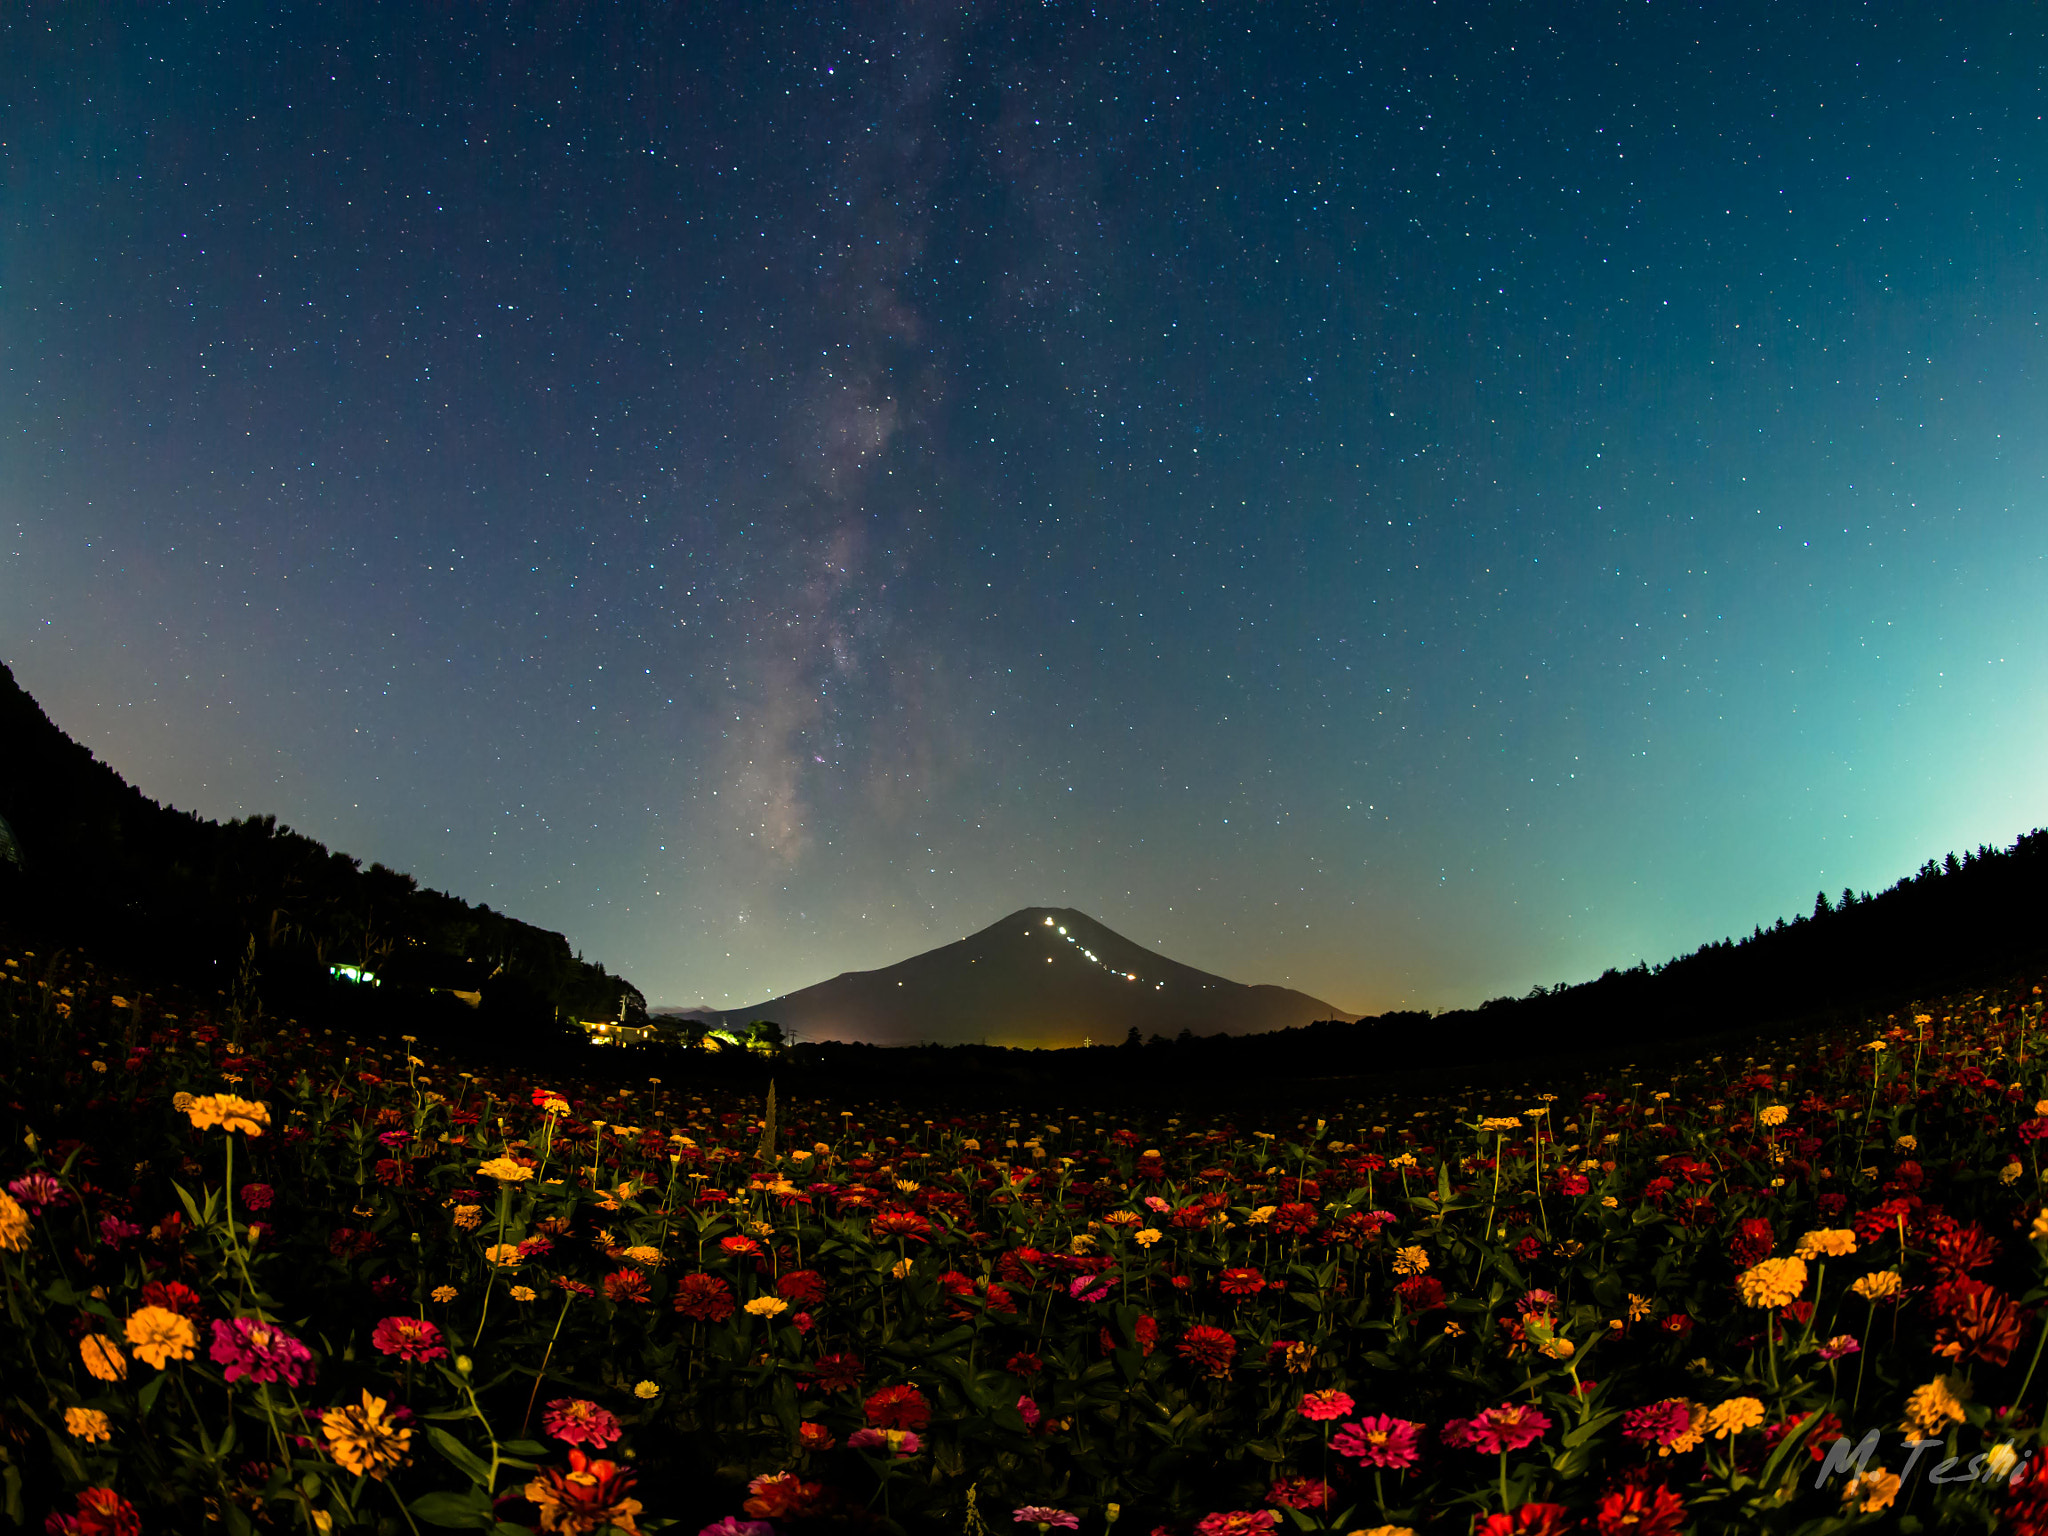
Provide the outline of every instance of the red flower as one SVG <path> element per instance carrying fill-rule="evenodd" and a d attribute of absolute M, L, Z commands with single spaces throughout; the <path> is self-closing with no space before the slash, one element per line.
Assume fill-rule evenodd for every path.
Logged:
<path fill-rule="evenodd" d="M 817 1271 L 805 1269 L 784 1274 L 775 1281 L 775 1289 L 778 1295 L 795 1306 L 808 1307 L 818 1305 L 825 1300 L 827 1287 L 823 1278 Z"/>
<path fill-rule="evenodd" d="M 824 1451 L 832 1449 L 838 1442 L 826 1426 L 815 1421 L 805 1421 L 799 1424 L 798 1435 L 799 1446 L 806 1451 Z"/>
<path fill-rule="evenodd" d="M 881 1389 L 867 1398 L 863 1406 L 868 1425 L 875 1428 L 917 1430 L 925 1428 L 929 1421 L 930 1405 L 915 1385 L 900 1385 Z"/>
<path fill-rule="evenodd" d="M 758 1256 L 762 1251 L 761 1246 L 754 1238 L 738 1235 L 733 1235 L 720 1239 L 720 1248 L 729 1256 Z"/>
<path fill-rule="evenodd" d="M 931 1230 L 930 1222 L 916 1212 L 896 1210 L 880 1212 L 871 1223 L 871 1235 L 882 1240 L 896 1238 L 923 1242 Z"/>
<path fill-rule="evenodd" d="M 1449 1420 L 1441 1432 L 1445 1443 L 1487 1454 L 1496 1454 L 1525 1448 L 1540 1439 L 1552 1425 L 1552 1421 L 1539 1410 L 1513 1403 L 1506 1403 L 1486 1410 L 1468 1420 Z"/>
<path fill-rule="evenodd" d="M 648 1280 L 644 1274 L 634 1268 L 623 1268 L 606 1276 L 602 1282 L 606 1298 L 616 1304 L 646 1304 L 650 1301 Z"/>
<path fill-rule="evenodd" d="M 718 1322 L 732 1316 L 736 1305 L 730 1288 L 724 1280 L 715 1276 L 700 1273 L 686 1276 L 678 1283 L 673 1305 L 675 1311 L 699 1321 Z"/>
<path fill-rule="evenodd" d="M 1570 1513 L 1566 1506 L 1552 1503 L 1529 1503 L 1518 1507 L 1512 1516 L 1497 1513 L 1489 1515 L 1474 1528 L 1471 1536 L 1563 1536 L 1577 1528 L 1579 1523 Z"/>
<path fill-rule="evenodd" d="M 1289 1235 L 1305 1235 L 1313 1230 L 1316 1224 L 1316 1213 L 1313 1206 L 1298 1202 L 1290 1202 L 1279 1206 L 1269 1219 L 1269 1227 L 1274 1232 Z"/>
<path fill-rule="evenodd" d="M 1043 1369 L 1043 1363 L 1035 1353 L 1020 1352 L 1010 1357 L 1005 1367 L 1011 1374 L 1027 1379 L 1040 1373 Z"/>
<path fill-rule="evenodd" d="M 1738 1269 L 1748 1269 L 1770 1255 L 1776 1244 L 1776 1236 L 1770 1220 L 1751 1216 L 1740 1221 L 1736 1233 L 1731 1237 L 1728 1250 L 1731 1260 Z"/>
<path fill-rule="evenodd" d="M 769 1520 L 794 1518 L 818 1513 L 828 1496 L 822 1484 L 801 1481 L 794 1473 L 782 1472 L 755 1477 L 748 1485 L 750 1496 L 743 1505 L 745 1513 Z"/>
<path fill-rule="evenodd" d="M 195 1290 L 179 1281 L 153 1281 L 144 1285 L 141 1294 L 141 1305 L 163 1307 L 195 1322 L 204 1319 L 204 1302 Z"/>
<path fill-rule="evenodd" d="M 141 1536 L 142 1527 L 139 1514 L 121 1495 L 107 1488 L 89 1488 L 76 1495 L 76 1513 L 68 1517 L 52 1517 L 64 1522 L 62 1529 L 78 1536 Z"/>
<path fill-rule="evenodd" d="M 543 1467 L 524 1489 L 525 1497 L 540 1507 L 541 1530 L 573 1536 L 589 1536 L 612 1528 L 637 1535 L 636 1517 L 642 1508 L 640 1501 L 629 1496 L 637 1474 L 608 1460 L 592 1459 L 578 1449 L 569 1452 L 569 1471 Z"/>
<path fill-rule="evenodd" d="M 858 1389 L 864 1372 L 863 1364 L 857 1357 L 843 1353 L 831 1353 L 823 1356 L 803 1373 L 807 1379 L 801 1384 L 807 1389 L 813 1387 L 826 1392 L 833 1392 Z"/>
<path fill-rule="evenodd" d="M 1264 1288 L 1264 1279 L 1257 1268 L 1227 1268 L 1221 1272 L 1218 1281 L 1219 1288 L 1225 1295 L 1239 1297 L 1259 1294 Z"/>
<path fill-rule="evenodd" d="M 1202 1367 L 1209 1375 L 1219 1377 L 1228 1375 L 1238 1346 L 1234 1337 L 1227 1331 L 1208 1325 L 1195 1325 L 1188 1330 L 1176 1348 L 1182 1357 Z"/>
<path fill-rule="evenodd" d="M 1447 1298 L 1445 1288 L 1434 1276 L 1410 1276 L 1396 1285 L 1395 1290 L 1409 1315 L 1418 1316 L 1444 1308 Z"/>
<path fill-rule="evenodd" d="M 382 1320 L 373 1330 L 371 1342 L 378 1351 L 387 1355 L 395 1355 L 410 1361 L 424 1362 L 445 1357 L 447 1353 L 438 1326 L 431 1322 L 412 1317 L 394 1316 Z"/>
<path fill-rule="evenodd" d="M 1595 1521 L 1599 1536 L 1679 1536 L 1684 1524 L 1685 1508 L 1683 1501 L 1666 1486 L 1659 1485 L 1653 1488 L 1626 1487 L 1604 1495 L 1596 1508 Z"/>
<path fill-rule="evenodd" d="M 1326 1509 L 1330 1504 L 1332 1492 L 1330 1484 L 1320 1479 L 1290 1476 L 1284 1476 L 1276 1479 L 1266 1498 L 1267 1505 L 1304 1510 Z"/>

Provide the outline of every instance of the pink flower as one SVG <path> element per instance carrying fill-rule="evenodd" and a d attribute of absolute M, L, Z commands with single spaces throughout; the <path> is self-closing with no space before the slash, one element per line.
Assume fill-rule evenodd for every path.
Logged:
<path fill-rule="evenodd" d="M 1033 1398 L 1028 1395 L 1021 1395 L 1017 1401 L 1017 1408 L 1025 1423 L 1027 1428 L 1035 1430 L 1042 1418 L 1041 1412 Z"/>
<path fill-rule="evenodd" d="M 868 1427 L 853 1432 L 845 1442 L 851 1449 L 881 1451 L 903 1456 L 915 1455 L 921 1450 L 921 1439 L 915 1431 L 896 1429 L 881 1429 Z"/>
<path fill-rule="evenodd" d="M 224 1376 L 229 1384 L 244 1378 L 260 1383 L 283 1382 L 292 1386 L 304 1385 L 313 1376 L 313 1357 L 304 1345 L 274 1324 L 247 1318 L 215 1320 L 211 1326 L 210 1358 L 225 1367 Z"/>
<path fill-rule="evenodd" d="M 547 1434 L 568 1444 L 601 1448 L 621 1439 L 622 1431 L 613 1414 L 589 1400 L 564 1398 L 550 1401 L 545 1407 L 543 1426 Z"/>
<path fill-rule="evenodd" d="M 424 1362 L 446 1357 L 446 1352 L 438 1326 L 432 1322 L 412 1317 L 392 1316 L 381 1321 L 372 1332 L 371 1342 L 379 1352 L 417 1362 Z"/>
<path fill-rule="evenodd" d="M 242 1187 L 239 1193 L 245 1208 L 253 1212 L 265 1211 L 273 1204 L 274 1192 L 271 1186 L 261 1183 L 251 1183 Z"/>
<path fill-rule="evenodd" d="M 1331 1389 L 1304 1393 L 1298 1410 L 1302 1417 L 1317 1422 L 1340 1419 L 1353 1410 L 1355 1403 L 1350 1395 L 1340 1390 Z"/>
<path fill-rule="evenodd" d="M 1078 1275 L 1071 1283 L 1069 1289 L 1070 1296 L 1085 1303 L 1094 1303 L 1103 1300 L 1110 1292 L 1115 1276 L 1114 1272 L 1097 1275 Z"/>
<path fill-rule="evenodd" d="M 1852 1354 L 1860 1353 L 1861 1347 L 1859 1340 L 1853 1335 L 1844 1334 L 1836 1336 L 1818 1348 L 1820 1358 L 1827 1361 L 1833 1361 Z"/>
<path fill-rule="evenodd" d="M 47 1208 L 59 1207 L 68 1203 L 68 1196 L 62 1185 L 48 1173 L 39 1171 L 11 1181 L 6 1188 L 33 1214 L 40 1214 Z"/>
<path fill-rule="evenodd" d="M 1013 1511 L 1012 1518 L 1015 1523 L 1022 1525 L 1037 1525 L 1041 1531 L 1056 1528 L 1078 1530 L 1080 1521 L 1076 1515 L 1056 1508 L 1036 1506 L 1024 1506 Z"/>
<path fill-rule="evenodd" d="M 138 1225 L 125 1220 L 115 1214 L 107 1213 L 100 1218 L 99 1229 L 103 1241 L 111 1247 L 119 1248 L 123 1243 L 141 1235 L 141 1229 Z"/>
<path fill-rule="evenodd" d="M 1468 1420 L 1450 1420 L 1444 1426 L 1442 1437 L 1447 1444 L 1486 1454 L 1493 1454 L 1522 1449 L 1540 1439 L 1553 1422 L 1539 1410 L 1510 1403 L 1488 1409 Z"/>
<path fill-rule="evenodd" d="M 1381 1415 L 1367 1417 L 1339 1429 L 1330 1443 L 1340 1454 L 1378 1469 L 1398 1470 L 1413 1466 L 1420 1456 L 1419 1423 Z"/>
<path fill-rule="evenodd" d="M 1266 1502 L 1270 1506 L 1307 1510 L 1325 1509 L 1330 1506 L 1332 1489 L 1329 1483 L 1320 1479 L 1295 1476 L 1284 1476 L 1277 1479 L 1268 1494 Z"/>
<path fill-rule="evenodd" d="M 1281 1517 L 1276 1509 L 1211 1513 L 1195 1525 L 1196 1536 L 1265 1536 L 1280 1524 Z"/>

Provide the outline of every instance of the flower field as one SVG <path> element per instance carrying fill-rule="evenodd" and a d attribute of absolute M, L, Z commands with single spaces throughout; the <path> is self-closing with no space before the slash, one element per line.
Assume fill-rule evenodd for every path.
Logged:
<path fill-rule="evenodd" d="M 1305 1102 L 1289 1114 L 1142 1119 L 1090 1108 L 744 1099 L 677 1081 L 606 1078 L 583 1057 L 546 1080 L 429 1057 L 412 1042 L 231 1029 L 183 1006 L 24 955 L 4 962 L 0 1177 L 0 1491 L 9 1520 L 53 1531 L 660 1531 L 746 1536 L 833 1530 L 1254 1536 L 1254 1532 L 1658 1533 L 1877 1529 L 2048 1532 L 2048 1478 L 2030 1478 L 2048 1377 L 2041 1369 L 2048 1231 L 2038 1150 L 2048 1126 L 2039 987 L 1934 1001 L 1858 1033 L 1810 1036 L 1765 1059 L 1712 1058 L 1497 1091 Z"/>

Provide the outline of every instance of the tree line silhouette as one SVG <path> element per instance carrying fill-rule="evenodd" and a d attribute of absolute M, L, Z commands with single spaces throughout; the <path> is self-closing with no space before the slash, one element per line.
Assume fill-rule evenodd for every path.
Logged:
<path fill-rule="evenodd" d="M 219 823 L 151 800 L 57 727 L 0 663 L 0 829 L 0 923 L 28 945 L 81 947 L 140 976 L 158 977 L 219 998 L 228 1013 L 309 1019 L 343 1013 L 364 1024 L 422 1025 L 439 1033 L 533 1040 L 553 1038 L 566 1020 L 645 1017 L 645 1000 L 629 983 L 575 953 L 564 936 L 417 884 L 413 876 L 339 853 L 265 815 Z M 337 981 L 332 968 L 343 964 L 373 973 L 378 986 Z"/>

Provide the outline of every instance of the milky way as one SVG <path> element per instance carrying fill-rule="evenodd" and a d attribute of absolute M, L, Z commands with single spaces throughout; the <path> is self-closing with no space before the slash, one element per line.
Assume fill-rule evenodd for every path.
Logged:
<path fill-rule="evenodd" d="M 285 8 L 198 16 L 58 7 L 0 20 L 0 654 L 59 721 L 151 794 L 217 817 L 258 812 L 553 928 L 668 1003 L 734 1006 L 953 939 L 1025 904 L 1072 906 L 1204 970 L 1296 986 L 1351 1009 L 1458 1003 L 1664 956 L 2043 821 L 2044 564 L 2040 35 L 2032 10 L 1988 5 L 1949 16 L 1790 6 L 1016 6 L 874 4 L 788 8 Z"/>

